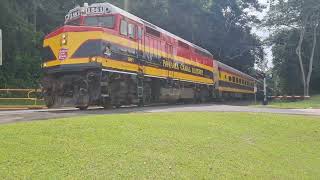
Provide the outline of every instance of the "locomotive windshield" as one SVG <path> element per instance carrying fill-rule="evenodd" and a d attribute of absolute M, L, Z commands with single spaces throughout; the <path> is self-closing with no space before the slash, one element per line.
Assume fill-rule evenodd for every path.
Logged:
<path fill-rule="evenodd" d="M 76 26 L 80 25 L 81 21 L 79 17 L 78 19 L 73 20 L 66 23 L 66 25 L 76 25 Z"/>
<path fill-rule="evenodd" d="M 84 25 L 87 26 L 94 26 L 110 28 L 110 29 L 114 28 L 114 24 L 115 20 L 114 16 L 100 16 L 96 17 L 86 17 L 84 20 Z"/>

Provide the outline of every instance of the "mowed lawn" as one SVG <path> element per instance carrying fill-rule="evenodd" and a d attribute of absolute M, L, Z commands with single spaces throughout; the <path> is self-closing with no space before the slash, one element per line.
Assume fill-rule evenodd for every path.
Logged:
<path fill-rule="evenodd" d="M 314 95 L 316 96 L 311 96 L 311 98 L 307 100 L 305 100 L 299 101 L 299 100 L 294 102 L 277 100 L 271 101 L 269 107 L 280 108 L 298 109 L 307 109 L 311 108 L 316 109 L 320 109 L 320 95 Z"/>
<path fill-rule="evenodd" d="M 303 179 L 307 178 L 316 179 L 320 177 L 320 118 L 316 117 L 242 113 L 177 113 L 110 115 L 93 116 L 47 121 L 39 121 L 5 125 L 0 125 L 0 179 L 59 179 L 63 178 L 72 179 L 186 179 L 242 178 L 275 179 Z"/>

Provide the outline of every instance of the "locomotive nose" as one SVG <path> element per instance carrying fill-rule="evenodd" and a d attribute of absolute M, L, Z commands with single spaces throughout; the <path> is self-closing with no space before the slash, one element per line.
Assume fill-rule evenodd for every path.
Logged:
<path fill-rule="evenodd" d="M 66 27 L 60 27 L 45 37 L 42 52 L 42 58 L 45 63 L 44 62 L 44 67 L 50 62 L 59 60 L 62 61 L 67 59 L 69 55 L 68 51 L 69 51 L 68 47 L 69 41 L 68 33 L 66 29 Z"/>

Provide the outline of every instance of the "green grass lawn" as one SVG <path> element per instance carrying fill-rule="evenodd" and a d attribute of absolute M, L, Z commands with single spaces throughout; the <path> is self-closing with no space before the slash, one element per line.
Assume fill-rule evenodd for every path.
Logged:
<path fill-rule="evenodd" d="M 271 102 L 269 105 L 269 107 L 280 108 L 284 108 L 295 109 L 293 108 L 301 109 L 316 108 L 314 109 L 320 108 L 320 95 L 316 95 L 318 96 L 312 96 L 311 99 L 307 100 L 292 102 L 276 100 Z"/>
<path fill-rule="evenodd" d="M 109 115 L 93 116 L 46 121 L 38 121 L 4 125 L 0 125 L 0 179 L 128 179 L 204 179 L 225 178 L 290 179 L 316 179 L 320 177 L 320 117 L 314 117 L 245 113 L 202 113 L 176 113 Z"/>

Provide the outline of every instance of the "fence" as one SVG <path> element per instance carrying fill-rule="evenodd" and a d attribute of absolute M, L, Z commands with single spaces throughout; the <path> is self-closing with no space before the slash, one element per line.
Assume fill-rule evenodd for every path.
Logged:
<path fill-rule="evenodd" d="M 33 101 L 35 106 L 40 101 L 42 101 L 42 99 L 37 98 L 37 93 L 41 93 L 42 91 L 39 89 L 0 89 L 0 93 L 6 93 L 6 95 L 11 94 L 16 94 L 12 97 L 0 97 L 0 101 L 2 100 L 11 101 L 20 100 L 29 101 Z M 19 94 L 20 96 L 22 92 L 23 97 L 18 97 Z"/>
<path fill-rule="evenodd" d="M 309 99 L 312 97 L 308 96 L 269 96 L 269 99 L 284 100 L 302 100 Z"/>

